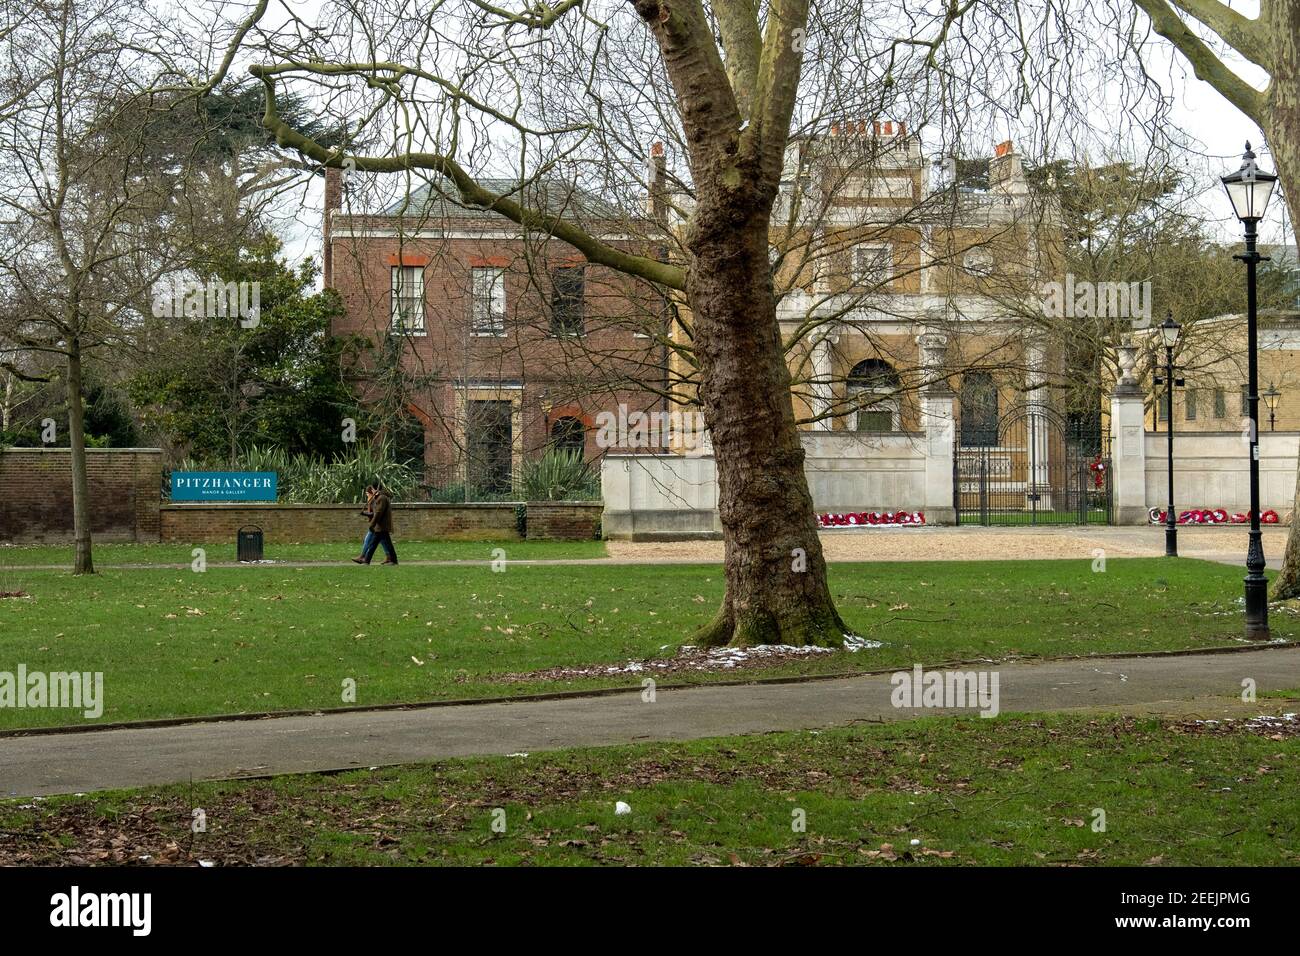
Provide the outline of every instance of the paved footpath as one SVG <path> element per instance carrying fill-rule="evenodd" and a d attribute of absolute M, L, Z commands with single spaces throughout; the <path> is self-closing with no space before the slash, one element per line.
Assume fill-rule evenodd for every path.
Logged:
<path fill-rule="evenodd" d="M 209 779 L 378 766 L 461 756 L 536 752 L 576 746 L 594 746 L 826 727 L 857 722 L 905 719 L 921 712 L 892 708 L 889 674 L 807 682 L 660 690 L 654 703 L 642 702 L 639 688 L 608 696 L 450 706 L 0 738 L 0 796 L 26 796 L 99 790 Z M 1239 694 L 1243 678 L 1254 678 L 1259 692 L 1300 687 L 1300 648 L 1275 648 L 1228 653 L 1144 658 L 1111 658 L 994 665 L 999 675 L 1002 713 L 1104 707 L 1188 711 L 1203 703 L 1207 713 Z"/>

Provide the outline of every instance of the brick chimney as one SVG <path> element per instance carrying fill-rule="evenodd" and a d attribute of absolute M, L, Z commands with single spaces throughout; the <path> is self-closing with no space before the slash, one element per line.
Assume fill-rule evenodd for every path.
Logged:
<path fill-rule="evenodd" d="M 1012 184 L 1024 180 L 1023 167 L 1010 139 L 996 145 L 994 155 L 989 164 L 989 187 Z"/>
<path fill-rule="evenodd" d="M 871 121 L 870 126 L 866 120 L 848 120 L 841 122 L 837 121 L 830 125 L 830 136 L 862 136 L 871 135 L 877 138 L 905 137 L 907 133 L 906 123 L 902 121 L 887 120 L 881 121 Z"/>
<path fill-rule="evenodd" d="M 325 167 L 324 210 L 322 229 L 323 242 L 322 275 L 324 287 L 329 288 L 333 286 L 331 227 L 333 213 L 342 207 L 343 184 L 342 169 L 334 167 Z"/>

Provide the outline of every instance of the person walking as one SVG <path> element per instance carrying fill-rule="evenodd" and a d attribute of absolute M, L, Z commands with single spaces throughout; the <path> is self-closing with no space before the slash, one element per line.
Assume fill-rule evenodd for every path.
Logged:
<path fill-rule="evenodd" d="M 377 547 L 383 546 L 386 557 L 383 564 L 398 565 L 398 560 L 391 536 L 393 528 L 391 500 L 386 490 L 376 482 L 375 491 L 370 503 L 371 517 L 369 527 L 372 536 L 368 540 L 362 555 L 362 563 L 369 564 Z"/>
<path fill-rule="evenodd" d="M 355 563 L 362 564 L 367 563 L 366 552 L 373 554 L 372 543 L 374 536 L 374 532 L 370 530 L 368 525 L 360 555 L 351 559 Z M 364 491 L 365 505 L 364 509 L 360 512 L 361 516 L 365 517 L 369 520 L 373 518 L 373 511 L 372 502 L 376 490 L 374 485 L 367 485 Z"/>

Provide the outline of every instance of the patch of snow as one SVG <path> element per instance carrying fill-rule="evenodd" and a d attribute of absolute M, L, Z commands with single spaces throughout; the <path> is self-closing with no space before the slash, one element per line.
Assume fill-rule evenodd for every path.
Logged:
<path fill-rule="evenodd" d="M 1294 713 L 1286 713 L 1279 716 L 1267 715 L 1259 715 L 1246 721 L 1245 726 L 1254 729 L 1270 729 L 1296 723 L 1298 716 Z"/>
<path fill-rule="evenodd" d="M 700 654 L 695 646 L 683 645 L 679 651 L 679 657 L 693 657 L 691 664 L 695 669 L 729 668 L 762 658 L 805 656 L 835 652 L 833 648 L 815 646 L 763 645 L 742 648 L 730 647 L 711 648 Z M 653 659 L 642 661 L 629 661 L 624 665 L 613 665 L 594 669 L 596 673 L 610 674 L 636 673 L 648 670 L 671 670 L 680 668 L 680 660 L 668 659 L 658 660 Z"/>
<path fill-rule="evenodd" d="M 835 653 L 838 648 L 815 646 L 798 646 L 778 644 L 738 648 L 732 647 L 701 648 L 693 645 L 681 645 L 675 657 L 630 660 L 620 665 L 593 665 L 578 667 L 558 667 L 521 674 L 504 675 L 507 681 L 551 679 L 560 680 L 650 673 L 670 675 L 685 672 L 711 672 L 761 668 L 780 664 L 787 661 Z M 844 645 L 851 650 L 880 647 L 881 643 L 859 639 L 855 646 Z"/>
<path fill-rule="evenodd" d="M 844 649 L 850 652 L 855 653 L 863 649 L 877 649 L 883 646 L 883 642 L 869 640 L 857 635 L 845 635 L 843 645 Z"/>

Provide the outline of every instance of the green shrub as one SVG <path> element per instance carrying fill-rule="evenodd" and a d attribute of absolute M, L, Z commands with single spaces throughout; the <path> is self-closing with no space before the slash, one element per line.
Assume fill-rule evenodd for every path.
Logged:
<path fill-rule="evenodd" d="M 322 504 L 363 502 L 365 486 L 377 481 L 387 489 L 394 500 L 413 500 L 418 492 L 420 473 L 411 463 L 394 461 L 390 443 L 386 441 L 375 447 L 359 444 L 346 453 L 328 461 L 316 456 L 291 456 L 284 449 L 250 446 L 242 451 L 234 469 L 225 463 L 205 464 L 186 459 L 176 469 L 183 471 L 261 471 L 277 473 L 277 497 L 281 502 Z"/>
<path fill-rule="evenodd" d="M 600 497 L 599 480 L 593 469 L 588 466 L 578 451 L 560 451 L 552 449 L 538 459 L 524 463 L 519 478 L 519 486 L 525 501 L 595 500 Z"/>
<path fill-rule="evenodd" d="M 464 482 L 457 482 L 442 486 L 436 486 L 428 488 L 428 501 L 442 503 L 461 503 L 467 500 L 466 496 L 467 490 Z"/>

